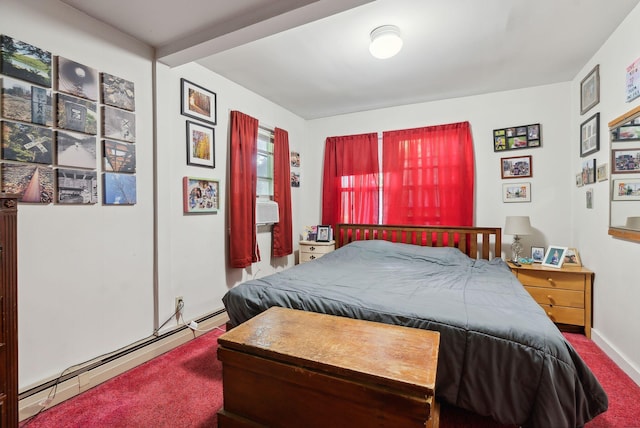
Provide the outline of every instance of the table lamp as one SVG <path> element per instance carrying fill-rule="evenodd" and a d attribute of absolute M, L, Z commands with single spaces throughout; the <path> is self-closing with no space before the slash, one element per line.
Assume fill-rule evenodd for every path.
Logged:
<path fill-rule="evenodd" d="M 514 235 L 512 246 L 512 261 L 518 261 L 522 250 L 522 245 L 520 242 L 520 236 L 529 235 L 533 234 L 533 229 L 531 228 L 529 216 L 506 216 L 505 229 L 504 234 Z"/>

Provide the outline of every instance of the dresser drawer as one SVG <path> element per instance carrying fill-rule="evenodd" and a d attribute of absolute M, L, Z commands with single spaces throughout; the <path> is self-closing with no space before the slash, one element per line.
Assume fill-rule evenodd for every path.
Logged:
<path fill-rule="evenodd" d="M 544 309 L 549 318 L 555 323 L 583 326 L 585 325 L 585 312 L 583 309 L 560 306 L 552 306 L 541 304 L 540 306 Z"/>
<path fill-rule="evenodd" d="M 317 255 L 322 255 L 334 251 L 334 245 L 321 245 L 305 244 L 300 246 L 300 252 L 305 253 Z"/>
<path fill-rule="evenodd" d="M 585 299 L 584 295 L 584 291 L 561 289 L 555 289 L 540 287 L 535 287 L 525 286 L 525 288 L 538 303 L 541 304 L 556 306 L 555 305 L 576 308 L 584 308 Z"/>
<path fill-rule="evenodd" d="M 517 276 L 521 283 L 526 286 L 544 287 L 547 288 L 564 289 L 577 290 L 584 291 L 585 285 L 584 276 L 568 272 L 531 271 L 520 270 Z"/>

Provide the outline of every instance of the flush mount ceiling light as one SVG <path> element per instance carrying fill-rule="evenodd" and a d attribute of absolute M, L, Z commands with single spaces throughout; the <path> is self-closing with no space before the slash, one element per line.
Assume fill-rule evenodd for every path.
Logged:
<path fill-rule="evenodd" d="M 375 28 L 370 34 L 371 42 L 369 48 L 371 54 L 375 57 L 381 59 L 389 58 L 397 54 L 402 49 L 403 41 L 401 37 L 399 28 L 393 25 L 385 25 Z"/>

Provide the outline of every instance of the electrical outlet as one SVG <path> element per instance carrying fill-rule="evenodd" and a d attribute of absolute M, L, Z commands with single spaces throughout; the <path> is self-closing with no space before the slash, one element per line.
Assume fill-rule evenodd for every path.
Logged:
<path fill-rule="evenodd" d="M 175 298 L 175 311 L 176 321 L 180 321 L 179 320 L 182 314 L 182 312 L 184 308 L 184 301 L 182 296 L 179 296 Z"/>

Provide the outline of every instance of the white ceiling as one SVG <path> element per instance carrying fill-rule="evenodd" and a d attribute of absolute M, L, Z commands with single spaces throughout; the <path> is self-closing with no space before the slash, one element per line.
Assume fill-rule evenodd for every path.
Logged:
<path fill-rule="evenodd" d="M 155 47 L 159 61 L 173 67 L 194 61 L 307 119 L 399 105 L 473 95 L 573 80 L 581 69 L 640 0 L 279 0 L 61 0 L 71 6 Z M 405 41 L 398 56 L 385 60 L 374 59 L 368 52 L 369 34 L 376 26 L 391 24 L 400 27 Z"/>

